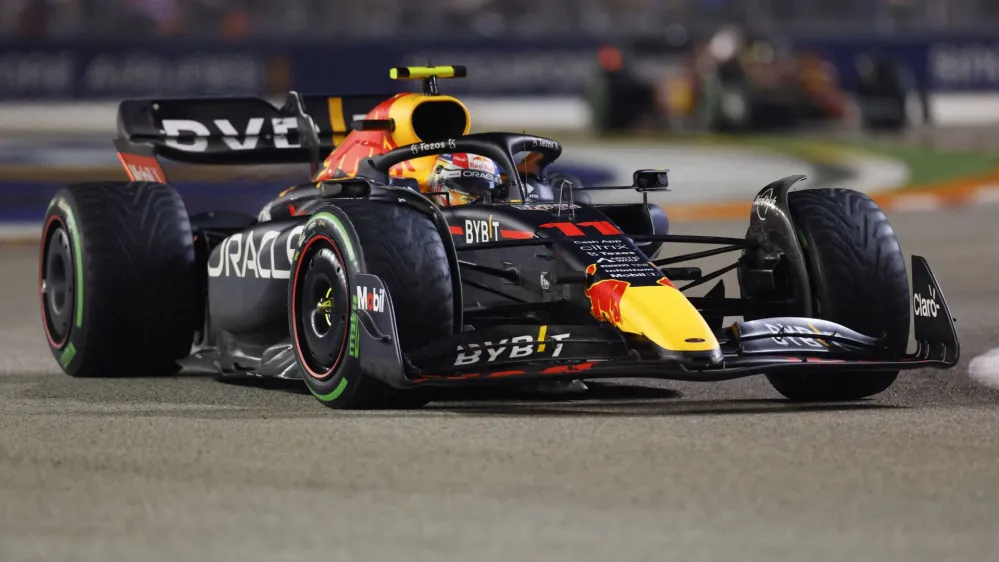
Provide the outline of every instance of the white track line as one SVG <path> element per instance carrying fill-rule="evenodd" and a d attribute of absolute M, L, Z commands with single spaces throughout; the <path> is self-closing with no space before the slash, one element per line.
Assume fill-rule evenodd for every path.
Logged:
<path fill-rule="evenodd" d="M 999 203 L 999 185 L 995 184 L 989 184 L 979 188 L 976 192 L 972 200 L 974 203 L 981 204 L 992 204 Z"/>
<path fill-rule="evenodd" d="M 901 193 L 889 207 L 890 211 L 901 212 L 926 212 L 939 210 L 941 206 L 939 198 L 932 194 L 907 194 Z"/>
<path fill-rule="evenodd" d="M 999 347 L 976 357 L 970 362 L 968 369 L 970 377 L 980 384 L 993 388 L 999 388 Z"/>
<path fill-rule="evenodd" d="M 42 224 L 40 220 L 39 222 L 12 222 L 8 223 L 0 222 L 0 240 L 13 241 L 11 240 L 31 239 L 35 240 L 40 239 L 42 231 Z"/>

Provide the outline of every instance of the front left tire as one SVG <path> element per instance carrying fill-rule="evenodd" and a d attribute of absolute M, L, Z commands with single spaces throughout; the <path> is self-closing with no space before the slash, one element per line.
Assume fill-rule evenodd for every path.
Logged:
<path fill-rule="evenodd" d="M 416 408 L 426 404 L 430 397 L 423 391 L 395 389 L 363 372 L 356 339 L 359 335 L 352 298 L 356 295 L 358 274 L 373 274 L 382 281 L 393 305 L 400 346 L 403 352 L 423 346 L 453 333 L 455 315 L 452 276 L 445 245 L 432 219 L 422 212 L 402 203 L 370 200 L 343 200 L 318 210 L 304 228 L 289 284 L 290 330 L 298 361 L 308 388 L 324 405 L 336 409 L 387 409 Z"/>

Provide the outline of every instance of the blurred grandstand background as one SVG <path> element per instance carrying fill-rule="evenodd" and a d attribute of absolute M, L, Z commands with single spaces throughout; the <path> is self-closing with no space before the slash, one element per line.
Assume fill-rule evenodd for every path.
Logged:
<path fill-rule="evenodd" d="M 127 98 L 255 96 L 280 104 L 289 90 L 329 95 L 388 94 L 420 85 L 390 81 L 389 66 L 457 63 L 469 67 L 468 78 L 442 84 L 443 92 L 459 96 L 471 111 L 473 130 L 523 130 L 562 138 L 573 173 L 598 182 L 621 176 L 624 166 L 670 165 L 657 142 L 700 135 L 717 141 L 719 133 L 741 133 L 740 142 L 788 154 L 811 169 L 875 189 L 939 182 L 957 175 L 992 174 L 999 138 L 999 0 L 88 0 L 0 0 L 0 194 L 20 194 L 4 210 L 28 218 L 37 216 L 51 190 L 68 179 L 120 179 L 122 174 L 108 139 L 115 137 L 117 104 Z M 880 170 L 868 184 L 859 182 L 856 157 L 830 173 L 832 151 L 801 142 L 805 138 L 844 143 L 870 151 L 872 138 L 894 142 L 861 165 Z M 699 176 L 714 156 L 699 159 L 676 151 L 669 153 L 691 165 L 687 184 L 728 190 L 731 170 L 720 167 L 711 178 Z M 593 134 L 631 138 L 641 134 L 648 150 L 608 150 L 606 138 L 595 144 Z M 233 170 L 223 179 L 209 171 L 171 176 L 179 181 L 228 181 Z M 794 140 L 757 137 L 778 127 L 796 133 Z M 926 148 L 975 152 L 960 158 L 927 154 Z"/>
<path fill-rule="evenodd" d="M 7 38 L 78 38 L 221 37 L 233 39 L 298 36 L 364 38 L 451 36 L 605 37 L 657 32 L 675 24 L 701 31 L 723 24 L 740 23 L 773 32 L 802 31 L 842 34 L 871 32 L 886 33 L 996 29 L 999 19 L 999 0 L 498 0 L 368 0 L 364 2 L 333 0 L 5 0 L 0 5 L 0 36 Z"/>

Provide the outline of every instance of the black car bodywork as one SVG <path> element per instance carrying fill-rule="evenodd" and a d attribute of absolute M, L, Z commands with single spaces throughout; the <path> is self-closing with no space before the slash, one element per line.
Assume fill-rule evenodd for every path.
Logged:
<path fill-rule="evenodd" d="M 863 334 L 825 318 L 815 308 L 816 275 L 809 267 L 788 201 L 790 190 L 803 176 L 784 177 L 761 189 L 754 201 L 745 238 L 670 235 L 664 211 L 646 200 L 648 192 L 669 189 L 665 171 L 637 170 L 631 186 L 585 188 L 549 182 L 544 170 L 561 154 L 562 146 L 552 139 L 517 133 L 483 133 L 401 147 L 364 159 L 353 176 L 303 184 L 286 190 L 253 218 L 217 212 L 191 217 L 201 302 L 175 304 L 198 307 L 198 329 L 189 362 L 220 372 L 292 379 L 306 378 L 294 315 L 297 270 L 317 229 L 336 232 L 334 243 L 345 264 L 362 260 L 361 242 L 345 210 L 362 202 L 403 206 L 433 222 L 444 245 L 453 286 L 453 331 L 411 350 L 400 347 L 397 303 L 420 295 L 392 294 L 384 279 L 357 268 L 346 286 L 351 307 L 341 352 L 354 359 L 353 376 L 374 378 L 394 389 L 457 385 L 519 383 L 526 380 L 643 377 L 697 381 L 717 381 L 758 374 L 858 374 L 955 365 L 960 351 L 952 317 L 934 277 L 923 257 L 912 257 L 916 351 L 904 354 L 886 344 L 886 333 Z M 134 177 L 137 158 L 169 158 L 210 163 L 316 161 L 332 133 L 312 120 L 326 105 L 292 94 L 284 109 L 256 103 L 250 115 L 294 120 L 302 132 L 292 148 L 278 148 L 271 138 L 252 151 L 183 152 L 170 149 L 152 127 L 137 128 L 134 101 L 123 104 L 119 152 Z M 410 157 L 462 151 L 490 157 L 509 173 L 504 189 L 467 206 L 440 207 L 425 194 L 391 180 L 389 168 Z M 580 192 L 611 189 L 634 194 L 639 203 L 592 204 L 577 200 Z M 733 264 L 707 274 L 685 262 L 724 253 L 739 254 Z M 189 112 L 231 115 L 236 104 L 216 100 L 207 106 L 192 102 Z M 703 244 L 715 247 L 679 256 L 659 251 L 674 243 Z M 539 154 L 538 167 L 530 175 L 519 173 L 515 154 Z M 740 298 L 728 297 L 720 277 L 731 270 L 739 274 Z M 683 291 L 714 281 L 716 285 L 702 297 L 686 297 Z M 725 326 L 725 317 L 745 318 Z"/>

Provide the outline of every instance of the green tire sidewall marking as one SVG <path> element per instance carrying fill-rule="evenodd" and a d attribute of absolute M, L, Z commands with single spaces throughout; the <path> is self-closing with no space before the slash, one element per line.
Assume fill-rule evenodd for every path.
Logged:
<path fill-rule="evenodd" d="M 349 258 L 351 262 L 356 262 L 356 255 L 350 239 L 349 233 L 339 218 L 332 214 L 327 212 L 319 212 L 312 216 L 306 225 L 307 227 L 315 222 L 323 220 L 329 221 L 332 225 L 340 234 L 345 246 Z"/>
<path fill-rule="evenodd" d="M 53 205 L 63 212 L 73 247 L 76 283 L 76 306 L 75 323 L 78 328 L 82 328 L 84 297 L 82 250 L 82 245 L 80 232 L 77 226 L 75 216 L 67 200 L 63 197 L 57 197 L 50 205 L 50 210 Z"/>
<path fill-rule="evenodd" d="M 340 218 L 329 212 L 319 212 L 312 216 L 306 224 L 305 229 L 317 222 L 327 221 L 338 233 L 347 253 L 349 261 L 356 266 L 357 262 L 357 256 L 352 244 L 349 232 L 342 222 Z M 351 301 L 352 307 L 348 339 L 348 356 L 354 358 L 358 357 L 359 335 L 357 331 L 357 296 L 352 294 Z M 349 384 L 348 378 L 343 375 L 336 387 L 329 393 L 321 394 L 309 386 L 310 391 L 319 401 L 328 402 L 336 400 L 342 396 Z"/>
<path fill-rule="evenodd" d="M 67 368 L 72 361 L 76 354 L 76 349 L 74 343 L 70 343 L 64 350 L 60 357 L 59 362 L 63 368 Z"/>
<path fill-rule="evenodd" d="M 348 346 L 348 356 L 357 359 L 359 356 L 359 344 L 360 342 L 358 328 L 357 301 L 357 297 L 356 294 L 352 296 L 351 317 L 349 329 Z"/>
<path fill-rule="evenodd" d="M 340 382 L 334 390 L 327 394 L 320 394 L 310 388 L 312 390 L 312 394 L 321 401 L 328 402 L 335 400 L 340 397 L 347 387 L 348 383 L 346 377 L 343 377 Z"/>
<path fill-rule="evenodd" d="M 349 329 L 348 344 L 348 355 L 354 358 L 358 358 L 359 335 L 357 321 L 357 296 L 353 295 L 351 301 L 351 320 Z M 320 400 L 326 402 L 334 401 L 341 396 L 348 386 L 349 382 L 347 376 L 345 375 L 341 377 L 340 381 L 332 391 L 326 394 L 321 394 L 309 387 L 313 395 Z"/>

